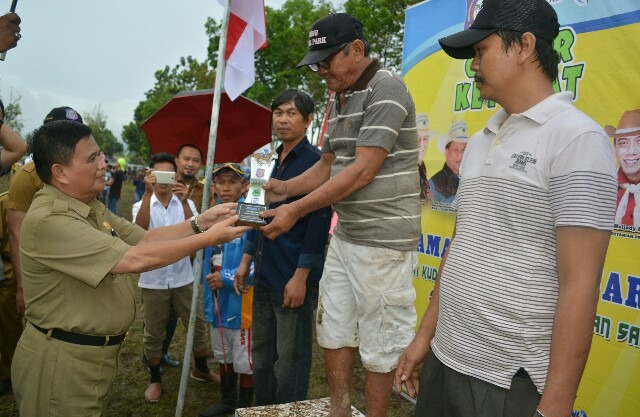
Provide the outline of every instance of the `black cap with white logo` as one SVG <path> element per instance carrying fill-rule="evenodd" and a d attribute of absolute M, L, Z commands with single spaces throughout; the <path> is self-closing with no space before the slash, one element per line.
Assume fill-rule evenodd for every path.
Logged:
<path fill-rule="evenodd" d="M 303 59 L 296 67 L 301 67 L 311 64 L 315 64 L 324 60 L 328 57 L 342 45 L 358 39 L 363 39 L 363 26 L 362 22 L 346 13 L 333 13 L 315 22 L 309 34 L 308 47 L 308 52 Z"/>

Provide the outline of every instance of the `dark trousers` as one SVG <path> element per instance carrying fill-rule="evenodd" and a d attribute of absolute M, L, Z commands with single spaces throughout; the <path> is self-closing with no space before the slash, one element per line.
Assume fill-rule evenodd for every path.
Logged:
<path fill-rule="evenodd" d="M 17 285 L 15 279 L 0 280 L 0 380 L 10 379 L 11 373 L 11 364 L 15 349 L 23 330 L 22 319 L 17 313 L 16 308 L 16 301 Z"/>
<path fill-rule="evenodd" d="M 510 389 L 505 389 L 467 375 L 462 374 L 446 366 L 430 351 L 426 359 L 420 378 L 419 393 L 415 412 L 415 416 L 426 417 L 526 417 L 532 416 L 540 399 L 540 395 L 528 375 L 513 377 Z"/>
<path fill-rule="evenodd" d="M 312 356 L 313 318 L 313 311 L 317 302 L 317 288 L 308 287 L 304 303 L 301 307 L 293 309 L 282 307 L 284 300 L 284 290 L 275 290 L 256 284 L 254 291 L 252 328 L 253 334 L 252 357 L 256 405 L 280 404 L 296 401 L 306 400 L 308 390 Z"/>

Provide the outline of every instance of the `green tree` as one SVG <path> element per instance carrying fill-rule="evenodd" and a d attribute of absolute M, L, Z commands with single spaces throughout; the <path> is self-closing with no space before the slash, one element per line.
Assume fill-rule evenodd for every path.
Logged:
<path fill-rule="evenodd" d="M 151 152 L 148 142 L 140 125 L 178 92 L 210 88 L 213 86 L 214 72 L 208 68 L 207 63 L 201 63 L 189 56 L 180 58 L 180 63 L 171 68 L 167 66 L 161 70 L 156 71 L 154 87 L 145 93 L 146 99 L 140 102 L 134 111 L 134 120 L 123 128 L 122 137 L 129 150 L 129 158 L 132 163 L 146 164 L 150 161 Z"/>
<path fill-rule="evenodd" d="M 378 57 L 383 66 L 396 72 L 400 72 L 402 61 L 402 51 L 404 31 L 405 9 L 411 5 L 421 2 L 423 0 L 347 0 L 344 4 L 345 11 L 363 22 L 365 38 L 370 42 L 372 55 Z"/>
<path fill-rule="evenodd" d="M 106 155 L 111 157 L 117 154 L 121 154 L 124 150 L 123 144 L 118 141 L 113 133 L 106 125 L 107 117 L 101 109 L 100 106 L 94 108 L 93 112 L 89 114 L 85 114 L 84 123 L 92 129 L 92 134 L 98 145 Z"/>
<path fill-rule="evenodd" d="M 24 123 L 22 121 L 22 111 L 20 103 L 21 97 L 20 95 L 13 95 L 13 89 L 11 89 L 8 102 L 4 102 L 5 111 L 4 114 L 4 123 L 11 127 L 13 131 L 21 135 L 24 127 Z"/>

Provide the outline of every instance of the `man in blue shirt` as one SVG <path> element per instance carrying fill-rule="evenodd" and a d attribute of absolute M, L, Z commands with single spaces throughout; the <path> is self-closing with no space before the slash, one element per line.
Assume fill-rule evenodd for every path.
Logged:
<path fill-rule="evenodd" d="M 256 405 L 277 404 L 305 400 L 307 395 L 312 353 L 313 311 L 317 304 L 318 285 L 323 269 L 325 245 L 327 241 L 332 209 L 326 207 L 301 217 L 290 230 L 273 240 L 267 239 L 257 229 L 249 232 L 243 258 L 236 274 L 235 285 L 239 291 L 247 291 L 246 278 L 249 274 L 250 262 L 254 259 L 253 341 L 252 354 Z M 271 104 L 274 132 L 283 143 L 277 150 L 278 158 L 271 178 L 283 180 L 298 176 L 317 162 L 321 156 L 319 150 L 311 145 L 307 139 L 305 133 L 313 118 L 314 103 L 308 95 L 298 90 L 284 90 Z M 297 200 L 303 195 L 270 205 L 271 209 Z"/>

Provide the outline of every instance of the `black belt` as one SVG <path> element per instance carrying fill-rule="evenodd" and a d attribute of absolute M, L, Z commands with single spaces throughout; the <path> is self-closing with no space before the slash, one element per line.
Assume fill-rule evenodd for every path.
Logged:
<path fill-rule="evenodd" d="M 127 333 L 115 336 L 97 336 L 81 334 L 57 329 L 48 330 L 31 323 L 37 330 L 55 339 L 74 344 L 94 346 L 110 346 L 122 343 L 126 337 Z"/>

